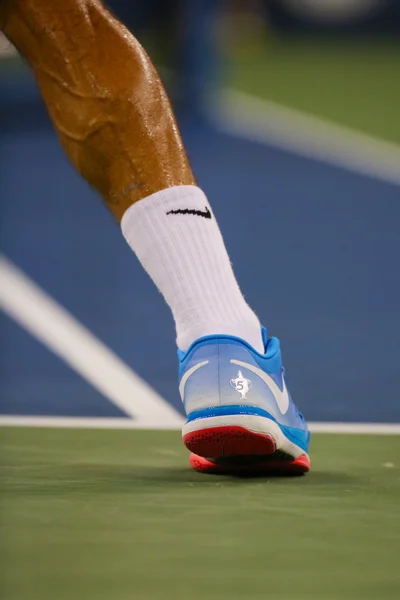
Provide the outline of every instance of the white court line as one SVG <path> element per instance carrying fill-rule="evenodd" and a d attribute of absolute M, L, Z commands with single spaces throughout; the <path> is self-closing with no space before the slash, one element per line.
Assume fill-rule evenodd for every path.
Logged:
<path fill-rule="evenodd" d="M 400 423 L 362 423 L 340 422 L 309 422 L 309 428 L 312 433 L 320 433 L 335 434 L 339 433 L 344 434 L 358 434 L 391 435 L 400 435 Z"/>
<path fill-rule="evenodd" d="M 0 418 L 0 427 L 28 427 L 61 428 L 94 429 L 136 429 L 159 430 L 180 430 L 181 426 L 171 421 L 167 422 L 155 419 L 150 422 L 136 419 L 126 418 L 77 417 L 47 416 L 24 416 L 14 415 L 8 416 L 2 415 Z"/>
<path fill-rule="evenodd" d="M 114 353 L 101 342 L 87 329 L 12 263 L 4 257 L 0 255 L 0 308 L 69 365 L 106 397 L 130 416 L 136 419 L 140 427 L 180 427 L 184 418 L 134 372 Z"/>
<path fill-rule="evenodd" d="M 173 424 L 158 421 L 144 425 L 139 421 L 135 421 L 131 419 L 115 418 L 91 418 L 69 417 L 23 416 L 13 415 L 11 416 L 0 416 L 0 427 L 39 427 L 62 428 L 107 429 L 166 429 L 177 430 L 181 427 Z M 400 423 L 355 423 L 333 422 L 310 422 L 309 427 L 312 433 L 335 434 L 358 434 L 381 435 L 400 435 Z"/>
<path fill-rule="evenodd" d="M 231 90 L 223 92 L 219 99 L 215 100 L 211 115 L 215 126 L 222 131 L 233 134 L 248 140 L 281 148 L 303 156 L 337 166 L 353 172 L 364 174 L 400 186 L 400 146 L 311 115 L 286 107 L 274 102 L 262 100 L 243 93 Z"/>

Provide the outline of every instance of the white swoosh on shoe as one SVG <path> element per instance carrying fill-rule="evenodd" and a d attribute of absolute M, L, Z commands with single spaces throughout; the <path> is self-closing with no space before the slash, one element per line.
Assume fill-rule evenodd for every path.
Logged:
<path fill-rule="evenodd" d="M 264 381 L 271 391 L 277 403 L 279 409 L 283 416 L 288 411 L 289 405 L 289 396 L 284 379 L 283 380 L 283 389 L 281 390 L 272 378 L 266 373 L 261 369 L 253 365 L 239 360 L 231 359 L 230 362 L 236 365 L 241 366 L 249 370 L 257 375 Z"/>
<path fill-rule="evenodd" d="M 184 390 L 186 383 L 190 376 L 200 368 L 204 366 L 209 363 L 209 360 L 205 360 L 196 364 L 185 372 L 180 382 L 179 389 L 180 395 L 183 403 L 184 397 Z"/>

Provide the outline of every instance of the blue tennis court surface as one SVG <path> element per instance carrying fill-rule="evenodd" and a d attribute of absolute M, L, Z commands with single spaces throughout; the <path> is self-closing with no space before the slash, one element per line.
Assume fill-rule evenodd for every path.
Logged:
<path fill-rule="evenodd" d="M 217 131 L 212 125 L 185 122 L 182 132 L 199 182 L 208 195 L 221 226 L 242 290 L 271 333 L 281 338 L 291 393 L 309 420 L 318 421 L 400 422 L 400 378 L 399 374 L 400 304 L 399 260 L 400 187 Z M 69 165 L 41 109 L 23 123 L 2 121 L 0 140 L 0 168 L 1 238 L 2 252 L 128 364 L 179 410 L 173 322 L 162 298 L 127 247 L 115 222 L 96 196 Z M 0 408 L 1 414 L 88 416 L 122 416 L 122 412 L 33 337 L 5 315 L 1 313 Z"/>

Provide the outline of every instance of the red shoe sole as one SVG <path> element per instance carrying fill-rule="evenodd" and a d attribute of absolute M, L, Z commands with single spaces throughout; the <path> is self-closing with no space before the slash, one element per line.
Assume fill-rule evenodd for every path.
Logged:
<path fill-rule="evenodd" d="M 274 454 L 276 450 L 275 442 L 271 436 L 253 432 L 241 426 L 221 426 L 219 427 L 206 428 L 186 434 L 183 438 L 184 443 L 189 450 L 200 457 L 209 457 L 216 458 L 238 456 L 262 456 Z"/>
<path fill-rule="evenodd" d="M 186 446 L 192 453 L 190 457 L 190 464 L 196 471 L 212 474 L 240 474 L 244 475 L 263 474 L 301 475 L 310 471 L 310 461 L 306 453 L 295 459 L 281 452 L 276 450 L 275 442 L 271 436 L 254 432 L 239 426 L 223 426 L 200 430 L 184 435 L 183 440 Z"/>
<path fill-rule="evenodd" d="M 240 457 L 222 460 L 218 459 L 214 461 L 196 455 L 192 453 L 189 460 L 192 468 L 199 472 L 207 474 L 234 475 L 243 475 L 247 476 L 256 475 L 282 475 L 291 476 L 302 475 L 306 473 L 310 470 L 310 461 L 307 455 L 303 455 L 294 460 L 284 458 L 277 456 L 261 457 L 257 460 L 249 457 L 246 458 Z"/>

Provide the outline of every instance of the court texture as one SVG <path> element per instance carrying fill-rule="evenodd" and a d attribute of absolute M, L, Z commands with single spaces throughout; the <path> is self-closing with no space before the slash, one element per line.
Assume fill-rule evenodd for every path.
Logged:
<path fill-rule="evenodd" d="M 244 53 L 237 57 L 209 120 L 182 119 L 181 129 L 199 182 L 210 198 L 245 296 L 272 334 L 281 338 L 290 391 L 313 429 L 311 448 L 312 473 L 298 478 L 238 478 L 201 475 L 190 471 L 179 431 L 183 416 L 178 392 L 173 322 L 161 297 L 124 242 L 119 229 L 92 190 L 73 171 L 62 152 L 28 75 L 10 60 L 0 66 L 0 326 L 1 342 L 0 365 L 0 590 L 3 600 L 89 600 L 220 599 L 393 599 L 399 596 L 400 502 L 400 283 L 399 279 L 400 159 L 400 45 L 393 43 L 343 45 L 292 43 L 257 54 Z"/>

